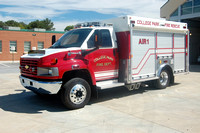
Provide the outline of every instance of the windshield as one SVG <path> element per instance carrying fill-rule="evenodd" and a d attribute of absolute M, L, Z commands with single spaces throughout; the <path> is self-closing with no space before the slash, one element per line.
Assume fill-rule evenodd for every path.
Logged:
<path fill-rule="evenodd" d="M 81 47 L 82 44 L 86 38 L 92 30 L 93 29 L 75 29 L 73 30 L 72 30 L 64 34 L 58 41 L 53 44 L 50 48 L 62 48 L 77 47 Z"/>

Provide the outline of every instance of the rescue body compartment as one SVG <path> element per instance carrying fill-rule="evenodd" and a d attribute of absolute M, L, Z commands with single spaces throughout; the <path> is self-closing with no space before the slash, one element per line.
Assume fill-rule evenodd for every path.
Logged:
<path fill-rule="evenodd" d="M 188 60 L 188 36 L 189 32 L 187 28 L 187 23 L 181 23 L 162 20 L 146 18 L 131 16 L 127 16 L 104 21 L 108 23 L 112 23 L 116 33 L 119 51 L 119 82 L 125 82 L 125 84 L 130 84 L 132 83 L 145 81 L 149 80 L 158 79 L 162 70 L 167 67 L 169 69 L 171 75 L 188 72 L 189 65 Z"/>

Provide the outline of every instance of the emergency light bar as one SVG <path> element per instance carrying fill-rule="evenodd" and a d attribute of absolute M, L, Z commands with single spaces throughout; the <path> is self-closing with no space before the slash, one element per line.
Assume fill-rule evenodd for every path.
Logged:
<path fill-rule="evenodd" d="M 75 25 L 75 28 L 88 27 L 107 27 L 105 26 L 109 27 L 107 26 L 112 26 L 114 25 L 109 23 L 95 22 L 86 22 L 84 23 L 79 23 Z"/>

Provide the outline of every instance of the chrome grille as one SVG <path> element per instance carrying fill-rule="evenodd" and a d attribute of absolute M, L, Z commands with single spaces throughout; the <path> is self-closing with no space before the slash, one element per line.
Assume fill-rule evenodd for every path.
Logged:
<path fill-rule="evenodd" d="M 21 59 L 20 65 L 21 73 L 35 75 L 37 75 L 37 72 L 38 60 L 28 59 Z"/>

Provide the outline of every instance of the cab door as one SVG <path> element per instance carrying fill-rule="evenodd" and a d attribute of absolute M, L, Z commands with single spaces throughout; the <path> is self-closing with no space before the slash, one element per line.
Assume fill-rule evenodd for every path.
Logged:
<path fill-rule="evenodd" d="M 99 49 L 95 51 L 88 55 L 89 64 L 92 68 L 94 72 L 96 80 L 97 81 L 107 80 L 114 79 L 118 78 L 118 55 L 117 48 L 114 44 L 114 40 L 111 37 L 110 30 L 106 29 L 102 29 L 98 31 L 100 36 L 101 36 L 101 40 L 99 45 L 100 45 Z M 90 38 L 87 43 L 89 49 L 93 49 L 95 46 L 94 41 L 95 35 L 95 31 L 92 36 Z"/>

